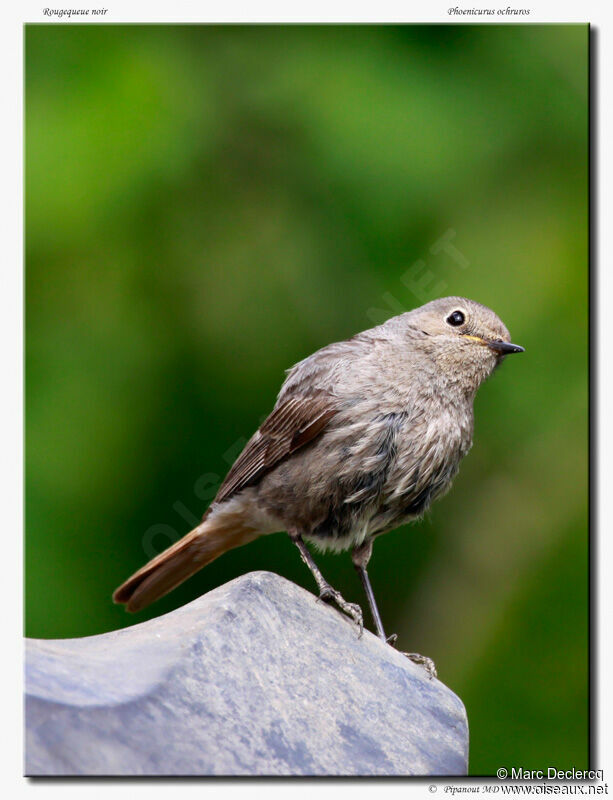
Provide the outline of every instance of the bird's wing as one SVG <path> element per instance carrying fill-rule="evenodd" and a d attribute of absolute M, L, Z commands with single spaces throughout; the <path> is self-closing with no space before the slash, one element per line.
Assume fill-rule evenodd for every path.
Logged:
<path fill-rule="evenodd" d="M 331 418 L 337 413 L 338 409 L 330 395 L 322 392 L 306 395 L 292 395 L 278 404 L 249 441 L 224 480 L 215 499 L 216 503 L 224 501 L 243 489 L 254 484 L 283 459 L 317 437 L 324 429 Z"/>

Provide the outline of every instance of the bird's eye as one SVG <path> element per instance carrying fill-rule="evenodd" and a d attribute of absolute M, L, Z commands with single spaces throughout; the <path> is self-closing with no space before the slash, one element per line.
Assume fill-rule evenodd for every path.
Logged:
<path fill-rule="evenodd" d="M 451 313 L 446 319 L 447 323 L 453 326 L 457 326 L 462 325 L 465 321 L 465 316 L 462 311 L 456 310 Z"/>

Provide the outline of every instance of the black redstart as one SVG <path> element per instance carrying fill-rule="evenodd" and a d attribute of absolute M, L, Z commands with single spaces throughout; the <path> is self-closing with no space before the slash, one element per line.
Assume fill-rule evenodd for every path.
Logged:
<path fill-rule="evenodd" d="M 114 592 L 113 599 L 134 613 L 150 604 L 228 550 L 275 531 L 287 531 L 316 580 L 321 598 L 334 602 L 362 628 L 361 607 L 347 601 L 324 579 L 304 541 L 336 551 L 351 549 L 352 560 L 362 580 L 379 638 L 387 640 L 366 570 L 375 537 L 422 515 L 433 501 L 447 491 L 463 457 L 472 445 L 473 402 L 477 389 L 507 354 L 522 352 L 523 348 L 511 343 L 508 329 L 490 309 L 463 297 L 441 298 L 343 341 L 326 346 L 292 367 L 282 387 L 273 411 L 254 434 L 230 470 L 200 525 L 136 572 Z M 432 661 L 416 654 L 406 654 L 434 673 Z"/>

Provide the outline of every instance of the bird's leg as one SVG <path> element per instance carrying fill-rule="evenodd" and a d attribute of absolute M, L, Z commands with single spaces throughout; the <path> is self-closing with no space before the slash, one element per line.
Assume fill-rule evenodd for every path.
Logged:
<path fill-rule="evenodd" d="M 352 552 L 352 561 L 359 575 L 366 594 L 377 631 L 378 638 L 394 647 L 397 639 L 397 634 L 386 637 L 366 567 L 372 554 L 373 540 L 371 539 L 366 541 L 361 545 L 355 547 Z M 415 663 L 424 667 L 430 678 L 437 677 L 435 664 L 430 658 L 414 653 L 401 653 Z"/>
<path fill-rule="evenodd" d="M 372 538 L 361 545 L 354 548 L 352 552 L 352 561 L 356 570 L 360 577 L 370 608 L 371 612 L 376 628 L 378 637 L 385 642 L 389 642 L 385 634 L 380 616 L 366 568 L 372 553 Z M 393 640 L 397 638 L 394 633 Z"/>
<path fill-rule="evenodd" d="M 300 534 L 295 531 L 288 531 L 290 537 L 298 548 L 302 559 L 311 572 L 317 584 L 319 591 L 319 599 L 328 602 L 333 602 L 344 612 L 353 619 L 359 629 L 358 638 L 362 637 L 363 627 L 363 616 L 361 608 L 356 604 L 347 602 L 338 591 L 333 588 L 325 579 L 316 564 L 310 552 L 306 546 Z"/>

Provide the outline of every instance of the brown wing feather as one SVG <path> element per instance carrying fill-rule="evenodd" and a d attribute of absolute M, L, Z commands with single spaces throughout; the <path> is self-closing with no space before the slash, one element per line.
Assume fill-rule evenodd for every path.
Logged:
<path fill-rule="evenodd" d="M 281 460 L 309 442 L 322 432 L 328 422 L 337 412 L 331 396 L 323 393 L 304 396 L 292 396 L 279 404 L 262 424 L 259 429 L 249 441 L 226 477 L 214 501 L 222 502 L 246 487 L 252 485 Z"/>

